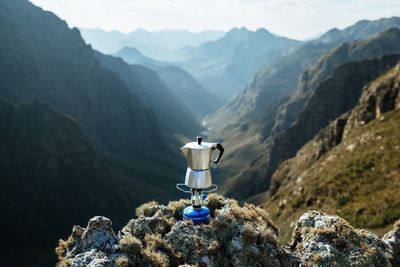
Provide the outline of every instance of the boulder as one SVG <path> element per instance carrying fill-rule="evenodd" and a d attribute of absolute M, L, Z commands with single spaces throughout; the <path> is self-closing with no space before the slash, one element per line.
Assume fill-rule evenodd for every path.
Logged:
<path fill-rule="evenodd" d="M 170 202 L 167 206 L 152 202 L 144 204 L 136 210 L 137 217 L 133 219 L 116 235 L 112 229 L 111 221 L 105 217 L 97 216 L 90 220 L 86 228 L 75 226 L 72 234 L 66 241 L 60 240 L 59 246 L 56 250 L 60 260 L 57 266 L 94 266 L 98 267 L 117 266 L 204 266 L 210 267 L 225 266 L 270 266 L 279 267 L 332 266 L 399 266 L 400 236 L 400 220 L 395 226 L 393 230 L 385 235 L 382 240 L 377 236 L 367 231 L 353 228 L 349 223 L 337 216 L 331 216 L 319 211 L 309 211 L 303 214 L 297 222 L 293 234 L 291 243 L 287 246 L 277 243 L 278 232 L 265 210 L 250 204 L 239 205 L 235 200 L 225 198 L 219 195 L 211 194 L 205 202 L 211 211 L 212 221 L 207 225 L 195 225 L 190 221 L 181 220 L 183 208 L 190 203 L 186 200 Z"/>
<path fill-rule="evenodd" d="M 290 245 L 290 249 L 300 258 L 302 262 L 308 266 L 391 266 L 386 254 L 387 248 L 384 242 L 377 236 L 367 231 L 354 228 L 343 219 L 337 216 L 331 216 L 319 211 L 308 211 L 300 217 L 295 227 L 293 234 L 293 239 Z"/>

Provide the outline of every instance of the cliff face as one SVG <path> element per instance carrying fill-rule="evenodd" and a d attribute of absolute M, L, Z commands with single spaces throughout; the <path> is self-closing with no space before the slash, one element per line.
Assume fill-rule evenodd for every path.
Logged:
<path fill-rule="evenodd" d="M 96 168 L 99 164 L 95 150 L 90 140 L 82 131 L 78 123 L 72 118 L 67 116 L 59 111 L 55 111 L 50 105 L 35 101 L 29 104 L 24 104 L 19 106 L 0 98 L 0 141 L 2 154 L 0 152 L 0 166 L 3 168 L 12 168 L 13 165 L 26 167 L 18 170 L 18 172 L 45 171 L 55 171 L 56 174 L 58 169 L 69 169 L 82 170 Z"/>
<path fill-rule="evenodd" d="M 179 133 L 189 136 L 193 136 L 200 131 L 200 127 L 196 119 L 195 113 L 188 109 L 184 103 L 179 100 L 163 82 L 156 71 L 137 65 L 132 65 L 125 63 L 122 59 L 95 52 L 96 57 L 102 66 L 118 75 L 123 80 L 134 95 L 138 96 L 145 105 L 152 108 L 159 119 L 159 123 L 162 129 L 167 133 Z"/>
<path fill-rule="evenodd" d="M 179 162 L 178 151 L 171 151 L 164 139 L 163 132 L 153 111 L 144 105 L 141 101 L 118 76 L 100 65 L 91 47 L 85 44 L 77 29 L 69 29 L 66 23 L 51 13 L 42 10 L 26 0 L 0 0 L 0 96 L 8 100 L 0 102 L 0 205 L 2 217 L 0 224 L 5 229 L 19 228 L 24 230 L 15 234 L 8 230 L 3 236 L 4 243 L 0 244 L 0 266 L 52 265 L 48 252 L 60 233 L 67 233 L 71 225 L 78 221 L 83 222 L 98 213 L 108 216 L 119 226 L 129 218 L 126 212 L 130 207 L 151 199 L 163 200 L 172 199 L 177 192 L 174 188 L 164 186 L 176 183 L 178 177 L 175 171 Z M 136 90 L 150 89 L 141 85 L 139 74 Z M 161 172 L 164 179 L 159 180 Z"/>
<path fill-rule="evenodd" d="M 167 206 L 154 203 L 147 203 L 138 208 L 136 212 L 137 217 L 133 219 L 116 235 L 112 229 L 111 221 L 104 217 L 93 217 L 85 229 L 75 225 L 71 236 L 65 241 L 61 239 L 56 250 L 60 260 L 57 266 L 209 266 L 286 266 L 395 266 L 399 261 L 400 231 L 398 222 L 392 231 L 386 234 L 383 239 L 367 231 L 354 228 L 343 219 L 315 211 L 309 211 L 302 215 L 296 224 L 292 241 L 288 246 L 282 246 L 277 242 L 278 232 L 265 211 L 252 205 L 239 206 L 236 201 L 216 195 L 209 195 L 207 203 L 212 213 L 212 222 L 208 225 L 194 225 L 190 222 L 180 220 L 183 209 L 189 202 L 185 200 L 170 202 Z"/>
<path fill-rule="evenodd" d="M 265 179 L 268 180 L 282 161 L 295 155 L 298 150 L 308 141 L 312 139 L 320 129 L 326 127 L 331 120 L 351 109 L 355 106 L 361 94 L 364 85 L 370 81 L 372 77 L 377 77 L 399 62 L 400 56 L 388 56 L 373 60 L 365 60 L 358 62 L 350 62 L 342 65 L 334 70 L 330 77 L 319 84 L 307 101 L 304 108 L 299 115 L 296 121 L 282 133 L 278 135 L 273 139 L 270 151 L 270 156 L 265 174 Z"/>
<path fill-rule="evenodd" d="M 397 192 L 399 188 L 399 171 L 398 162 L 400 158 L 399 141 L 399 109 L 400 67 L 397 65 L 365 87 L 358 103 L 354 109 L 338 118 L 325 128 L 313 139 L 300 149 L 296 156 L 284 162 L 277 170 L 272 178 L 272 192 L 261 201 L 270 212 L 272 216 L 278 224 L 292 220 L 307 209 L 319 209 L 329 212 L 335 212 L 357 226 L 367 227 L 379 233 L 400 216 L 399 206 L 400 202 Z"/>
<path fill-rule="evenodd" d="M 20 233 L 15 231 L 5 231 L 2 236 L 3 243 L 0 253 L 0 266 L 22 266 L 28 262 L 33 265 L 50 257 L 49 249 L 57 238 L 60 232 L 67 233 L 69 226 L 77 221 L 85 222 L 88 217 L 100 212 L 116 219 L 116 225 L 121 224 L 127 216 L 119 209 L 141 201 L 136 196 L 138 192 L 136 183 L 128 180 L 117 172 L 103 164 L 98 152 L 93 145 L 93 141 L 85 134 L 76 120 L 53 108 L 49 105 L 38 101 L 17 105 L 0 98 L 0 166 L 1 170 L 0 181 L 1 185 L 0 190 L 1 199 L 0 208 L 3 218 L 0 222 L 0 227 L 7 229 L 23 229 Z M 107 179 L 112 174 L 113 180 Z M 14 255 L 7 259 L 6 255 Z M 46 261 L 40 264 L 47 265 Z M 25 237 L 29 232 L 29 238 Z"/>
<path fill-rule="evenodd" d="M 109 152 L 121 155 L 139 158 L 147 154 L 137 155 L 137 151 L 141 151 L 156 144 L 160 147 L 166 149 L 156 117 L 152 111 L 144 107 L 139 98 L 132 94 L 122 80 L 113 73 L 101 67 L 95 57 L 92 48 L 86 45 L 77 29 L 69 29 L 66 23 L 50 12 L 46 12 L 35 6 L 28 1 L 20 0 L 11 1 L 7 0 L 0 2 L 0 33 L 2 40 L 0 47 L 0 96 L 17 103 L 22 102 L 27 102 L 38 99 L 51 105 L 78 120 L 85 132 L 89 134 L 96 142 Z"/>
<path fill-rule="evenodd" d="M 271 176 L 284 160 L 294 156 L 299 149 L 308 141 L 312 139 L 318 131 L 327 126 L 329 122 L 345 112 L 352 109 L 356 104 L 364 86 L 397 63 L 399 56 L 394 54 L 400 52 L 399 48 L 396 44 L 400 41 L 400 31 L 396 29 L 391 29 L 378 35 L 367 39 L 340 45 L 324 55 L 304 72 L 299 82 L 297 90 L 289 97 L 277 102 L 269 109 L 269 116 L 263 120 L 260 126 L 246 131 L 255 136 L 252 143 L 238 148 L 234 147 L 234 152 L 241 149 L 245 150 L 242 154 L 253 155 L 248 147 L 255 146 L 259 147 L 258 153 L 248 165 L 237 171 L 238 174 L 227 180 L 223 187 L 223 191 L 241 199 L 246 199 L 264 191 L 269 188 Z"/>

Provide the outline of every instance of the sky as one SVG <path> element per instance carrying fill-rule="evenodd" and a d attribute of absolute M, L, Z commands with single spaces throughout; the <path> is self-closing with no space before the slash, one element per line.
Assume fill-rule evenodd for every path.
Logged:
<path fill-rule="evenodd" d="M 109 31 L 116 30 L 123 32 L 130 32 L 140 28 L 150 31 L 155 31 L 167 29 L 182 30 L 188 30 L 194 32 L 205 30 L 222 30 L 227 31 L 234 27 L 245 27 L 251 30 L 264 28 L 276 34 L 302 40 L 314 37 L 334 27 L 341 29 L 350 25 L 362 19 L 378 19 L 383 17 L 400 16 L 400 0 L 32 0 L 30 1 L 46 10 L 50 10 L 67 22 L 70 27 L 91 28 L 97 28 Z"/>

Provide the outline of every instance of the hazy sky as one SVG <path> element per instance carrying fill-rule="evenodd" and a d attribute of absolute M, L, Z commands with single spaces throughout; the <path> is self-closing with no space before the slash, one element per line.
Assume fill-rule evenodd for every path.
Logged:
<path fill-rule="evenodd" d="M 166 29 L 184 29 L 192 31 L 198 31 L 211 29 L 222 30 L 227 30 L 233 27 L 240 27 L 244 26 L 252 30 L 263 27 L 275 33 L 294 38 L 302 39 L 314 36 L 334 27 L 342 28 L 348 26 L 361 19 L 377 19 L 383 17 L 400 16 L 400 0 L 32 0 L 33 3 L 53 12 L 66 21 L 72 26 L 129 32 L 141 28 L 152 31 Z"/>

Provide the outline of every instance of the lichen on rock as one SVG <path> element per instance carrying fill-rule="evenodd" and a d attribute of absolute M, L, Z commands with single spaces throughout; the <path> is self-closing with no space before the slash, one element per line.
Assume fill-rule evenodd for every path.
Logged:
<path fill-rule="evenodd" d="M 398 220 L 395 224 L 393 230 L 387 233 L 383 236 L 382 241 L 387 245 L 388 249 L 388 256 L 393 266 L 400 266 L 400 220 Z"/>
<path fill-rule="evenodd" d="M 190 205 L 188 200 L 174 201 L 165 206 L 154 202 L 144 204 L 137 209 L 137 218 L 132 219 L 116 236 L 111 228 L 111 222 L 102 216 L 91 219 L 86 229 L 82 229 L 81 233 L 72 235 L 68 241 L 60 241 L 60 245 L 57 251 L 60 258 L 59 265 L 72 266 L 175 266 L 183 265 L 204 266 L 298 266 L 299 262 L 295 255 L 280 246 L 277 241 L 277 230 L 264 210 L 253 205 L 247 204 L 240 206 L 234 199 L 228 199 L 211 193 L 206 200 L 206 205 L 210 208 L 213 219 L 209 225 L 195 225 L 190 221 L 181 221 L 184 206 Z"/>
<path fill-rule="evenodd" d="M 343 219 L 337 216 L 330 216 L 322 212 L 316 211 L 308 211 L 300 217 L 295 227 L 293 234 L 293 238 L 290 247 L 296 254 L 306 265 L 317 266 L 391 266 L 386 254 L 387 249 L 383 241 L 377 236 L 367 231 L 354 228 Z"/>
<path fill-rule="evenodd" d="M 137 217 L 133 219 L 116 235 L 111 227 L 111 221 L 104 217 L 93 217 L 86 228 L 75 226 L 72 234 L 67 241 L 61 241 L 56 251 L 59 256 L 58 266 L 176 266 L 276 266 L 396 266 L 399 261 L 399 222 L 392 232 L 388 233 L 383 240 L 369 232 L 353 228 L 344 220 L 336 216 L 330 216 L 321 212 L 310 211 L 301 216 L 295 228 L 292 243 L 285 247 L 277 242 L 278 231 L 271 221 L 266 211 L 251 204 L 239 205 L 234 199 L 228 199 L 212 193 L 205 203 L 211 209 L 212 219 L 208 225 L 195 225 L 190 221 L 182 221 L 182 210 L 189 204 L 188 200 L 172 201 L 167 206 L 152 202 L 144 204 L 137 209 Z"/>

